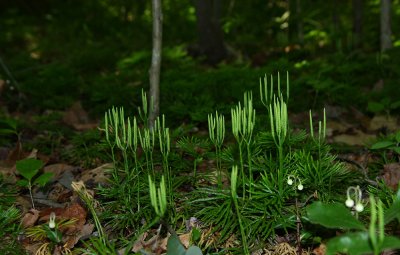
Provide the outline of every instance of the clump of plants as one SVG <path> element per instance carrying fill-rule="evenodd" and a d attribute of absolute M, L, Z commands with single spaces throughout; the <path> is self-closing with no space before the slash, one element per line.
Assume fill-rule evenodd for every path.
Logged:
<path fill-rule="evenodd" d="M 126 116 L 123 108 L 113 108 L 105 113 L 104 124 L 105 141 L 108 146 L 111 158 L 114 164 L 109 185 L 100 187 L 99 191 L 106 210 L 101 216 L 107 226 L 130 240 L 155 224 L 154 219 L 163 220 L 174 226 L 181 232 L 185 231 L 184 222 L 191 217 L 195 217 L 210 229 L 196 244 L 205 251 L 231 252 L 243 254 L 249 254 L 260 247 L 264 247 L 273 236 L 286 234 L 292 232 L 297 233 L 294 241 L 301 252 L 301 238 L 306 205 L 313 200 L 332 201 L 342 196 L 346 187 L 356 182 L 359 175 L 355 172 L 351 172 L 330 153 L 330 146 L 325 142 L 326 130 L 326 120 L 325 115 L 315 128 L 310 112 L 310 130 L 292 130 L 288 116 L 289 95 L 289 77 L 283 83 L 278 73 L 278 77 L 266 76 L 260 80 L 261 103 L 265 108 L 258 113 L 259 109 L 255 109 L 253 94 L 249 92 L 244 93 L 244 100 L 231 110 L 230 118 L 217 112 L 208 116 L 209 138 L 177 138 L 176 148 L 170 136 L 170 130 L 166 125 L 164 117 L 160 117 L 152 127 L 148 126 L 147 115 L 149 107 L 146 93 L 142 94 L 143 105 L 138 111 L 138 116 Z M 221 248 L 223 243 L 232 238 L 241 242 L 237 247 Z M 191 161 L 191 171 L 182 168 L 183 163 L 178 161 Z M 212 162 L 205 165 L 205 171 L 198 171 L 200 163 L 204 167 L 205 162 Z M 161 182 L 161 188 L 156 191 L 153 185 Z M 267 115 L 262 122 L 257 121 L 260 115 Z M 181 157 L 185 153 L 191 157 Z"/>

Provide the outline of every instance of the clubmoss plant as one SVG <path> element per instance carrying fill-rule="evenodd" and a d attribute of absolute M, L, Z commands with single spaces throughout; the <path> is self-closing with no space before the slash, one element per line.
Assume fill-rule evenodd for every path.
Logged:
<path fill-rule="evenodd" d="M 250 194 L 251 194 L 253 178 L 252 165 L 251 150 L 252 136 L 255 124 L 255 119 L 256 113 L 254 108 L 253 110 L 252 93 L 248 92 L 244 94 L 244 105 L 242 109 L 240 102 L 235 109 L 231 109 L 232 125 L 232 132 L 237 142 L 238 142 L 239 150 L 240 166 L 243 194 L 244 197 L 246 193 L 246 176 L 244 172 L 243 147 L 244 143 L 246 146 L 248 159 L 247 159 L 249 174 L 249 184 Z"/>
<path fill-rule="evenodd" d="M 273 75 L 270 75 L 270 82 L 268 86 L 268 78 L 266 74 L 263 78 L 260 78 L 260 87 L 259 85 L 260 91 L 260 96 L 262 104 L 266 107 L 267 110 L 269 110 L 269 107 L 273 100 L 276 96 L 274 89 L 274 80 Z M 285 102 L 288 103 L 289 99 L 290 88 L 289 81 L 289 74 L 287 71 L 286 76 L 286 98 Z M 281 90 L 280 75 L 278 71 L 277 80 L 278 80 L 277 85 L 278 97 L 281 97 Z"/>
<path fill-rule="evenodd" d="M 87 190 L 85 184 L 81 181 L 77 182 L 72 182 L 71 186 L 74 191 L 76 192 L 86 205 L 91 213 L 94 221 L 94 223 L 98 232 L 98 236 L 101 241 L 105 246 L 107 242 L 107 238 L 103 228 L 96 212 L 95 206 L 96 202 L 93 197 Z"/>
<path fill-rule="evenodd" d="M 238 202 L 237 187 L 237 186 L 238 167 L 234 166 L 232 167 L 231 178 L 231 196 L 235 207 L 237 219 L 238 219 L 241 234 L 242 240 L 243 253 L 246 255 L 250 255 L 249 248 L 247 242 L 247 236 L 244 225 Z"/>
<path fill-rule="evenodd" d="M 167 177 L 167 188 L 168 194 L 172 194 L 172 179 L 171 173 L 169 167 L 168 159 L 170 151 L 170 137 L 169 128 L 166 127 L 165 122 L 165 117 L 163 114 L 160 121 L 159 116 L 156 120 L 156 124 L 155 126 L 158 133 L 159 142 L 160 150 L 162 157 L 163 170 L 165 174 Z"/>
<path fill-rule="evenodd" d="M 151 204 L 156 213 L 156 214 L 159 218 L 163 217 L 166 211 L 167 207 L 167 199 L 166 190 L 165 179 L 163 175 L 161 178 L 160 186 L 161 187 L 157 188 L 150 175 L 148 176 Z"/>
<path fill-rule="evenodd" d="M 214 145 L 215 146 L 216 154 L 216 160 L 218 176 L 218 183 L 219 187 L 222 187 L 222 169 L 221 154 L 221 150 L 225 136 L 225 123 L 224 116 L 216 111 L 215 116 L 211 114 L 208 115 L 208 123 L 209 135 L 210 139 Z"/>
<path fill-rule="evenodd" d="M 119 108 L 114 108 L 114 107 L 105 113 L 105 130 L 106 140 L 111 150 L 111 154 L 112 158 L 115 168 L 117 168 L 117 162 L 114 148 L 116 147 L 122 152 L 124 164 L 124 170 L 127 175 L 129 172 L 128 156 L 127 152 L 128 148 L 131 143 L 131 124 L 128 117 L 127 123 L 128 123 L 126 127 L 125 123 L 125 116 L 123 107 Z"/>
<path fill-rule="evenodd" d="M 145 155 L 146 165 L 146 173 L 147 173 L 151 172 L 154 177 L 155 175 L 154 169 L 153 154 L 155 143 L 155 131 L 154 129 L 144 128 L 143 131 L 139 130 L 139 139 L 140 143 Z"/>
<path fill-rule="evenodd" d="M 283 180 L 286 173 L 284 166 L 284 161 L 285 159 L 283 150 L 286 137 L 288 133 L 288 120 L 287 105 L 283 100 L 281 95 L 279 98 L 274 98 L 274 102 L 269 107 L 269 113 L 272 137 L 276 146 L 278 150 L 278 159 L 279 165 L 277 177 L 277 180 L 279 187 L 280 194 L 283 190 L 283 186 L 284 184 Z"/>

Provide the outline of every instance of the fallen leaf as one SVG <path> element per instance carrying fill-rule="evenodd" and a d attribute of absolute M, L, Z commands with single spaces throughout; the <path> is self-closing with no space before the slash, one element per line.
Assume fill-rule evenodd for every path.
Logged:
<path fill-rule="evenodd" d="M 320 247 L 318 247 L 313 250 L 313 254 L 318 255 L 325 255 L 326 253 L 326 245 L 321 243 L 319 246 Z"/>
<path fill-rule="evenodd" d="M 94 169 L 85 171 L 82 174 L 78 179 L 82 181 L 90 186 L 90 184 L 94 184 L 95 186 L 100 183 L 106 183 L 109 178 L 109 173 L 108 175 L 109 170 L 113 168 L 113 164 L 111 163 L 106 163 Z"/>
<path fill-rule="evenodd" d="M 87 113 L 83 108 L 81 102 L 77 101 L 79 102 L 76 102 L 64 113 L 63 118 L 63 122 L 77 130 L 81 131 L 96 128 L 98 125 L 98 123 L 91 123 L 89 117 Z"/>
<path fill-rule="evenodd" d="M 23 217 L 21 223 L 24 228 L 26 228 L 34 226 L 37 221 L 38 221 L 39 217 L 39 211 L 35 209 L 30 209 Z"/>
<path fill-rule="evenodd" d="M 181 242 L 186 249 L 189 248 L 192 234 L 192 231 L 189 232 L 184 234 L 179 235 L 179 238 Z"/>
<path fill-rule="evenodd" d="M 398 163 L 390 163 L 384 165 L 383 174 L 383 176 L 382 177 L 387 186 L 391 188 L 392 190 L 396 191 L 398 188 L 399 183 L 400 179 L 400 164 Z"/>
<path fill-rule="evenodd" d="M 333 142 L 338 143 L 342 143 L 353 146 L 364 146 L 367 142 L 376 138 L 376 136 L 375 135 L 367 134 L 361 131 L 357 130 L 355 130 L 355 134 L 341 134 L 333 137 Z"/>
<path fill-rule="evenodd" d="M 66 188 L 66 187 L 59 183 L 55 183 L 57 184 L 53 185 L 51 190 L 47 196 L 47 199 L 60 203 L 64 203 L 69 201 L 69 200 L 72 195 L 72 191 Z"/>
<path fill-rule="evenodd" d="M 86 224 L 84 225 L 83 225 L 80 231 L 74 235 L 70 235 L 65 238 L 64 242 L 64 246 L 70 249 L 74 247 L 76 243 L 78 243 L 79 240 L 84 240 L 90 237 L 94 229 L 94 224 Z"/>
<path fill-rule="evenodd" d="M 51 212 L 53 212 L 56 214 L 56 218 L 69 219 L 76 219 L 75 223 L 67 227 L 66 228 L 63 232 L 70 234 L 78 233 L 82 228 L 86 221 L 87 212 L 86 211 L 80 204 L 76 203 L 75 203 L 70 206 L 66 208 L 49 208 L 41 211 L 39 221 L 42 222 L 46 222 L 49 220 Z"/>
<path fill-rule="evenodd" d="M 61 178 L 61 177 L 64 173 L 65 172 L 70 172 L 74 170 L 75 168 L 75 167 L 70 165 L 61 163 L 56 163 L 58 164 L 54 164 L 46 166 L 43 168 L 43 172 L 46 173 L 52 173 L 54 174 L 52 179 L 55 181 Z"/>
<path fill-rule="evenodd" d="M 398 120 L 398 119 L 392 116 L 380 115 L 375 115 L 370 122 L 369 127 L 370 130 L 378 130 L 382 128 L 386 128 L 391 131 L 395 131 L 395 130 L 399 129 Z"/>

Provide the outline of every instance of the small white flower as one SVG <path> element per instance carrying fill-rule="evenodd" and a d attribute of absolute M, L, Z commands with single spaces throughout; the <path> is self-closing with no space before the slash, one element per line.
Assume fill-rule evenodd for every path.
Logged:
<path fill-rule="evenodd" d="M 301 191 L 302 189 L 303 191 L 304 186 L 301 184 L 300 183 L 297 187 L 297 189 Z"/>
<path fill-rule="evenodd" d="M 345 202 L 345 205 L 350 208 L 354 206 L 354 200 L 350 199 L 349 197 Z"/>
<path fill-rule="evenodd" d="M 364 206 L 360 203 L 358 203 L 357 205 L 356 203 L 355 210 L 358 212 L 362 212 L 364 210 Z"/>
<path fill-rule="evenodd" d="M 49 225 L 50 229 L 54 229 L 56 225 L 55 220 L 56 216 L 54 212 L 51 212 L 49 221 Z"/>
<path fill-rule="evenodd" d="M 291 186 L 292 184 L 293 186 L 293 179 L 292 179 L 289 177 L 287 181 L 287 184 Z"/>

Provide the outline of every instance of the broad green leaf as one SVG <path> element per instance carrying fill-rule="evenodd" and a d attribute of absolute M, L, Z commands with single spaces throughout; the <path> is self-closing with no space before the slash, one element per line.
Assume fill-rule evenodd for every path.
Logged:
<path fill-rule="evenodd" d="M 168 238 L 167 249 L 167 255 L 185 255 L 186 253 L 186 251 L 184 247 L 181 243 L 179 239 L 176 235 L 171 235 L 169 239 Z"/>
<path fill-rule="evenodd" d="M 200 229 L 194 228 L 192 230 L 192 240 L 195 241 L 199 240 L 201 236 L 201 232 L 198 230 Z"/>
<path fill-rule="evenodd" d="M 329 228 L 353 229 L 362 230 L 366 230 L 365 226 L 352 215 L 349 209 L 347 209 L 344 205 L 337 203 L 328 204 L 324 204 L 318 201 L 319 202 L 315 202 L 307 207 L 307 213 L 309 221 L 313 223 L 322 225 Z"/>
<path fill-rule="evenodd" d="M 41 167 L 42 169 L 43 163 L 41 160 L 34 159 L 32 158 L 28 158 L 18 161 L 17 160 L 16 167 L 17 171 L 25 178 L 29 180 L 31 180 L 38 172 Z"/>
<path fill-rule="evenodd" d="M 381 112 L 385 110 L 385 105 L 381 103 L 377 102 L 369 102 L 367 107 L 369 111 L 374 112 L 372 113 L 377 113 Z"/>
<path fill-rule="evenodd" d="M 367 254 L 373 252 L 372 248 L 369 241 L 369 236 L 367 232 L 357 232 L 355 233 L 348 233 L 334 238 L 328 241 L 327 246 L 327 250 L 326 255 L 334 255 L 340 252 L 345 254 L 358 255 Z"/>
<path fill-rule="evenodd" d="M 397 192 L 392 204 L 385 212 L 385 221 L 384 219 L 385 224 L 389 223 L 390 222 L 394 219 L 397 218 L 400 222 L 400 188 Z"/>
<path fill-rule="evenodd" d="M 45 186 L 48 182 L 53 176 L 53 173 L 44 173 L 39 176 L 39 177 L 34 180 L 33 184 L 38 184 L 40 186 Z"/>
<path fill-rule="evenodd" d="M 60 243 L 62 240 L 62 233 L 58 230 L 57 229 L 51 230 L 47 225 L 46 233 L 48 238 L 52 241 L 56 243 Z"/>
<path fill-rule="evenodd" d="M 326 255 L 333 255 L 339 253 L 354 255 L 358 255 L 367 254 L 373 253 L 373 248 L 370 243 L 369 236 L 367 232 L 358 232 L 354 233 L 348 233 L 332 239 L 327 243 L 327 251 Z M 396 237 L 392 236 L 386 236 L 383 242 L 380 250 L 381 252 L 390 249 L 396 249 L 400 248 L 400 239 Z"/>
<path fill-rule="evenodd" d="M 29 181 L 25 179 L 22 179 L 17 181 L 17 185 L 23 187 L 28 187 L 29 183 Z"/>
<path fill-rule="evenodd" d="M 0 135 L 11 135 L 11 134 L 15 135 L 16 133 L 16 131 L 11 129 L 0 129 Z"/>
<path fill-rule="evenodd" d="M 396 147 L 389 148 L 391 149 L 397 153 L 400 154 L 400 147 L 396 146 Z"/>
<path fill-rule="evenodd" d="M 201 255 L 203 254 L 200 248 L 196 246 L 191 246 L 191 248 L 190 246 L 186 252 L 186 255 Z"/>
<path fill-rule="evenodd" d="M 385 149 L 392 146 L 396 145 L 396 143 L 392 141 L 384 140 L 386 141 L 380 141 L 376 143 L 371 146 L 371 149 L 375 150 L 380 149 Z"/>
<path fill-rule="evenodd" d="M 400 249 L 400 239 L 398 237 L 392 236 L 385 236 L 384 242 L 383 242 L 381 250 L 383 251 L 389 249 Z"/>

